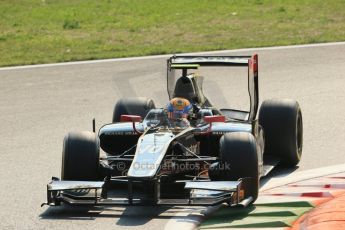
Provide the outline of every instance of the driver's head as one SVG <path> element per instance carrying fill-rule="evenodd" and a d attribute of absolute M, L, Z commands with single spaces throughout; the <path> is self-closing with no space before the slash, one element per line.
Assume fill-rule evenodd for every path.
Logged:
<path fill-rule="evenodd" d="M 192 108 L 192 106 L 190 102 L 186 99 L 177 97 L 172 99 L 171 99 L 167 107 L 168 117 L 171 119 L 178 119 L 187 118 L 189 112 Z"/>

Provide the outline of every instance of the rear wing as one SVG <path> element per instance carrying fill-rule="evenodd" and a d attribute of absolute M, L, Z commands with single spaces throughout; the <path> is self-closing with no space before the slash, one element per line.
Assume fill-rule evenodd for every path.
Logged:
<path fill-rule="evenodd" d="M 169 59 L 172 66 L 171 67 L 174 68 L 173 66 L 176 65 L 180 65 L 184 64 L 185 65 L 191 64 L 202 66 L 248 66 L 248 60 L 252 57 L 250 56 L 174 56 Z"/>
<path fill-rule="evenodd" d="M 167 60 L 168 68 L 168 75 L 167 73 L 168 78 L 175 69 L 182 69 L 182 76 L 186 75 L 188 69 L 197 69 L 203 66 L 208 67 L 206 66 L 241 67 L 248 67 L 248 89 L 250 100 L 250 109 L 249 113 L 248 120 L 249 121 L 255 120 L 258 108 L 259 101 L 258 82 L 258 56 L 259 55 L 255 54 L 251 56 L 173 56 Z"/>

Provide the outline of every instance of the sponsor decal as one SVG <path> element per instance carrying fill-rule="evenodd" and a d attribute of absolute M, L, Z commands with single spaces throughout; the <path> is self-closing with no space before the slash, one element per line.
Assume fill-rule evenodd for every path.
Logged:
<path fill-rule="evenodd" d="M 129 131 L 125 132 L 121 131 L 123 132 L 115 131 L 109 131 L 111 132 L 106 132 L 105 135 L 137 135 L 137 133 L 133 131 Z"/>
<path fill-rule="evenodd" d="M 217 135 L 222 135 L 228 132 L 222 131 L 217 131 L 215 132 L 211 132 L 212 134 Z"/>

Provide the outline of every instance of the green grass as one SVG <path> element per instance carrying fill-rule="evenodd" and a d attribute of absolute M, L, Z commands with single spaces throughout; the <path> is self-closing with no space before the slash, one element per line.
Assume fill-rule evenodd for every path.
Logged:
<path fill-rule="evenodd" d="M 244 0 L 240 1 L 228 0 L 92 0 L 0 0 L 0 66 L 42 63 L 133 56 L 238 48 L 313 43 L 345 40 L 345 0 L 339 0 Z"/>

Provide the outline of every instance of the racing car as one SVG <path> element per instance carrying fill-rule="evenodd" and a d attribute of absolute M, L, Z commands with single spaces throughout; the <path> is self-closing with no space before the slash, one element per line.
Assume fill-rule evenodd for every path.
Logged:
<path fill-rule="evenodd" d="M 147 98 L 122 98 L 115 104 L 112 122 L 101 127 L 96 134 L 94 119 L 93 130 L 67 134 L 63 144 L 61 178 L 53 177 L 51 182 L 47 185 L 47 202 L 42 205 L 58 206 L 62 203 L 74 205 L 166 205 L 170 206 L 181 205 L 216 205 L 227 202 L 231 206 L 246 206 L 253 203 L 257 199 L 261 178 L 267 175 L 275 166 L 294 167 L 299 163 L 302 154 L 303 132 L 302 114 L 298 102 L 289 99 L 279 100 L 265 100 L 259 108 L 258 55 L 247 56 L 172 56 L 167 61 L 167 90 L 170 99 L 177 97 L 187 99 L 194 107 L 188 115 L 189 125 L 182 127 L 174 125 L 169 119 L 166 108 L 156 108 L 154 100 Z M 211 67 L 212 71 L 220 68 L 230 70 L 238 67 L 245 68 L 247 75 L 237 77 L 246 78 L 250 103 L 248 111 L 229 108 L 219 108 L 203 94 L 203 77 L 198 71 L 205 67 Z M 214 78 L 218 73 L 214 71 L 208 78 Z M 232 84 L 229 80 L 226 84 Z"/>

